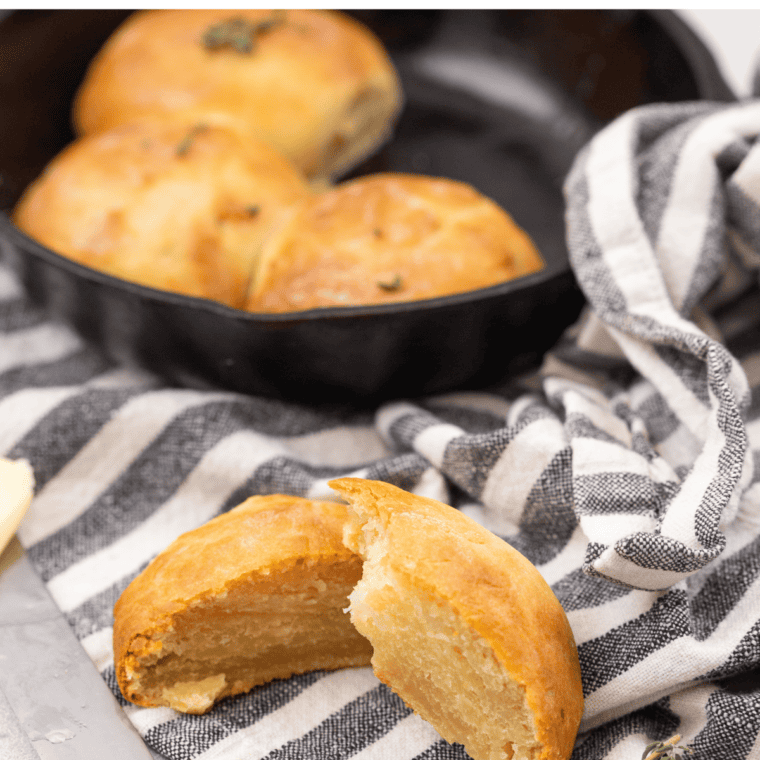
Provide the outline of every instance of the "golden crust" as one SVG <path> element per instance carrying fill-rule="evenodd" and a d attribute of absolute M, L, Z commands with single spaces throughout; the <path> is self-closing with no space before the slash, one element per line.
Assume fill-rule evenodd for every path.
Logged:
<path fill-rule="evenodd" d="M 26 233 L 53 250 L 87 266 L 133 282 L 183 294 L 208 298 L 236 307 L 241 307 L 264 239 L 310 191 L 304 177 L 265 142 L 242 139 L 231 130 L 192 123 L 143 123 L 123 126 L 75 141 L 56 157 L 37 180 L 30 185 L 14 211 L 14 222 Z"/>
<path fill-rule="evenodd" d="M 79 134 L 102 131 L 122 123 L 163 115 L 188 121 L 225 122 L 272 143 L 308 176 L 332 176 L 354 165 L 386 139 L 401 105 L 401 89 L 397 74 L 381 43 L 363 26 L 343 13 L 317 10 L 154 10 L 135 13 L 112 35 L 92 63 L 74 102 L 73 119 Z M 238 21 L 251 24 L 275 23 L 252 36 L 252 50 L 244 53 L 229 46 L 209 50 L 203 43 L 204 36 L 214 25 Z"/>
<path fill-rule="evenodd" d="M 420 497 L 384 483 L 344 477 L 329 484 L 348 501 L 355 513 L 354 522 L 344 535 L 344 541 L 365 560 L 363 581 L 351 597 L 353 622 L 375 647 L 373 664 L 380 679 L 391 677 L 387 683 L 426 718 L 422 693 L 432 686 L 429 675 L 392 673 L 386 662 L 378 673 L 377 662 L 383 662 L 382 649 L 393 644 L 393 630 L 373 629 L 372 615 L 389 614 L 382 604 L 402 604 L 390 591 L 394 582 L 409 595 L 414 590 L 427 605 L 422 614 L 446 608 L 461 627 L 458 646 L 464 650 L 466 640 L 484 643 L 510 681 L 516 684 L 532 714 L 538 748 L 524 755 L 545 760 L 565 760 L 570 756 L 584 705 L 579 663 L 572 632 L 562 607 L 535 567 L 512 547 L 452 507 L 433 500 Z M 463 743 L 474 758 L 493 756 L 477 745 L 483 740 L 476 731 L 452 736 L 447 716 L 441 716 L 436 727 L 449 740 Z M 480 709 L 500 726 L 513 719 L 502 698 Z M 469 678 L 459 659 L 451 664 L 454 680 Z M 433 671 L 440 663 L 427 663 Z M 371 568 L 375 581 L 367 579 Z M 427 624 L 421 615 L 419 626 Z"/>
<path fill-rule="evenodd" d="M 124 697 L 142 706 L 168 705 L 184 712 L 206 712 L 218 699 L 250 689 L 254 685 L 308 671 L 370 664 L 371 646 L 353 629 L 345 612 L 348 594 L 361 575 L 361 561 L 341 543 L 347 508 L 340 504 L 279 495 L 253 497 L 234 509 L 179 537 L 133 580 L 115 604 L 113 638 L 116 677 Z"/>
<path fill-rule="evenodd" d="M 345 183 L 305 201 L 287 225 L 269 239 L 263 251 L 259 270 L 246 306 L 249 311 L 282 312 L 318 307 L 410 301 L 483 288 L 542 269 L 543 260 L 528 236 L 504 210 L 466 184 L 442 178 L 390 173 L 364 177 Z"/>

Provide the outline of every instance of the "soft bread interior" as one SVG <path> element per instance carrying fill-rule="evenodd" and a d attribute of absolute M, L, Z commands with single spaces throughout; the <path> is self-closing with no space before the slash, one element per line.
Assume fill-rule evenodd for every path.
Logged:
<path fill-rule="evenodd" d="M 307 671 L 369 665 L 371 645 L 354 629 L 347 614 L 348 596 L 361 575 L 361 560 L 342 545 L 341 535 L 347 509 L 342 505 L 279 495 L 253 497 L 236 508 L 179 537 L 128 586 L 114 607 L 114 656 L 117 679 L 126 699 L 143 706 L 167 706 L 186 713 L 206 713 L 218 699 L 245 692 L 257 685 Z"/>
<path fill-rule="evenodd" d="M 481 760 L 534 760 L 540 756 L 541 746 L 536 739 L 533 717 L 526 704 L 525 690 L 510 677 L 496 658 L 490 644 L 470 628 L 452 606 L 432 591 L 416 588 L 413 581 L 390 570 L 380 561 L 366 563 L 363 577 L 349 598 L 352 623 L 372 642 L 375 652 L 372 661 L 374 671 L 380 680 L 392 687 L 416 713 L 432 724 L 447 741 L 454 743 L 469 737 L 465 746 L 471 757 Z M 495 704 L 501 705 L 498 711 L 492 710 Z"/>
<path fill-rule="evenodd" d="M 462 744 L 474 760 L 566 760 L 571 752 L 583 705 L 577 653 L 561 607 L 533 566 L 509 547 L 502 551 L 501 541 L 449 506 L 417 497 L 383 483 L 345 478 L 330 483 L 349 503 L 352 512 L 344 532 L 344 543 L 364 559 L 362 578 L 349 597 L 352 623 L 373 645 L 372 663 L 375 674 L 449 742 Z M 514 578 L 514 584 L 499 579 L 505 568 Z M 511 613 L 509 607 L 525 607 Z"/>
<path fill-rule="evenodd" d="M 206 712 L 219 698 L 248 691 L 253 686 L 306 671 L 365 665 L 371 653 L 368 643 L 353 628 L 344 612 L 347 595 L 358 575 L 358 563 L 343 564 L 304 562 L 271 570 L 266 575 L 237 579 L 227 592 L 201 598 L 173 616 L 169 626 L 148 636 L 135 636 L 126 665 L 130 694 L 137 695 L 155 705 L 164 705 L 189 714 Z"/>

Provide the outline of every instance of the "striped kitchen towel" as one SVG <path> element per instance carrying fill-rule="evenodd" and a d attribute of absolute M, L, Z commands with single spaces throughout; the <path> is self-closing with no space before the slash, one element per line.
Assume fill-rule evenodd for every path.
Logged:
<path fill-rule="evenodd" d="M 277 492 L 330 498 L 327 480 L 344 474 L 379 479 L 446 501 L 474 517 L 524 553 L 550 583 L 568 614 L 579 648 L 587 704 L 573 760 L 639 760 L 646 744 L 679 733 L 697 760 L 760 759 L 760 285 L 760 100 L 729 105 L 705 103 L 647 106 L 628 112 L 599 133 L 579 155 L 566 182 L 567 235 L 572 265 L 590 306 L 549 355 L 540 372 L 486 392 L 463 392 L 389 403 L 371 413 L 350 408 L 321 408 L 234 394 L 167 388 L 156 378 L 110 364 L 66 328 L 50 322 L 27 302 L 12 274 L 0 269 L 0 455 L 30 460 L 37 477 L 37 494 L 18 534 L 29 556 L 84 647 L 148 744 L 168 758 L 303 760 L 462 760 L 463 748 L 447 744 L 366 669 L 312 673 L 269 684 L 223 702 L 201 717 L 124 703 L 115 683 L 110 642 L 113 604 L 127 584 L 172 539 L 253 495 Z"/>

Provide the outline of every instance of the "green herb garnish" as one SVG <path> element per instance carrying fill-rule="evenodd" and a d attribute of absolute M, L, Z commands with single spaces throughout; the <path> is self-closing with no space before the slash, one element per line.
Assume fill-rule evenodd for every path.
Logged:
<path fill-rule="evenodd" d="M 202 36 L 202 43 L 207 50 L 218 50 L 224 48 L 229 48 L 241 54 L 249 54 L 253 52 L 260 36 L 285 22 L 285 10 L 279 9 L 273 11 L 271 15 L 259 21 L 253 22 L 239 16 L 231 18 L 208 27 Z"/>
<path fill-rule="evenodd" d="M 197 135 L 206 130 L 208 125 L 202 124 L 198 124 L 191 128 L 177 146 L 175 153 L 177 157 L 184 157 L 189 151 Z"/>
<path fill-rule="evenodd" d="M 400 274 L 396 274 L 393 279 L 393 280 L 389 282 L 379 281 L 376 283 L 378 287 L 388 292 L 393 292 L 399 290 L 403 286 L 403 281 Z"/>

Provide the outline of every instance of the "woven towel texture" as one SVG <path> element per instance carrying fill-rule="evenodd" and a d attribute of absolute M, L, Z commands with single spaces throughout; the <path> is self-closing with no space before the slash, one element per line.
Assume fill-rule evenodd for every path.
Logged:
<path fill-rule="evenodd" d="M 464 392 L 390 403 L 372 413 L 346 408 L 319 408 L 244 396 L 164 387 L 158 379 L 110 364 L 65 327 L 51 322 L 28 303 L 10 271 L 0 268 L 0 455 L 29 459 L 37 475 L 37 495 L 17 535 L 86 650 L 149 745 L 170 759 L 445 760 L 466 758 L 461 747 L 448 745 L 366 669 L 302 675 L 223 702 L 203 717 L 135 707 L 122 700 L 115 683 L 111 650 L 112 607 L 122 590 L 169 541 L 253 495 L 280 492 L 331 499 L 327 480 L 344 474 L 379 479 L 450 503 L 477 519 L 524 553 L 548 580 L 568 614 L 579 648 L 587 706 L 573 760 L 639 759 L 646 744 L 680 733 L 698 760 L 760 758 L 760 392 L 760 101 L 726 105 L 703 103 L 646 106 L 627 113 L 599 133 L 578 157 L 566 183 L 567 235 L 572 264 L 590 306 L 547 357 L 541 372 L 488 392 Z"/>

